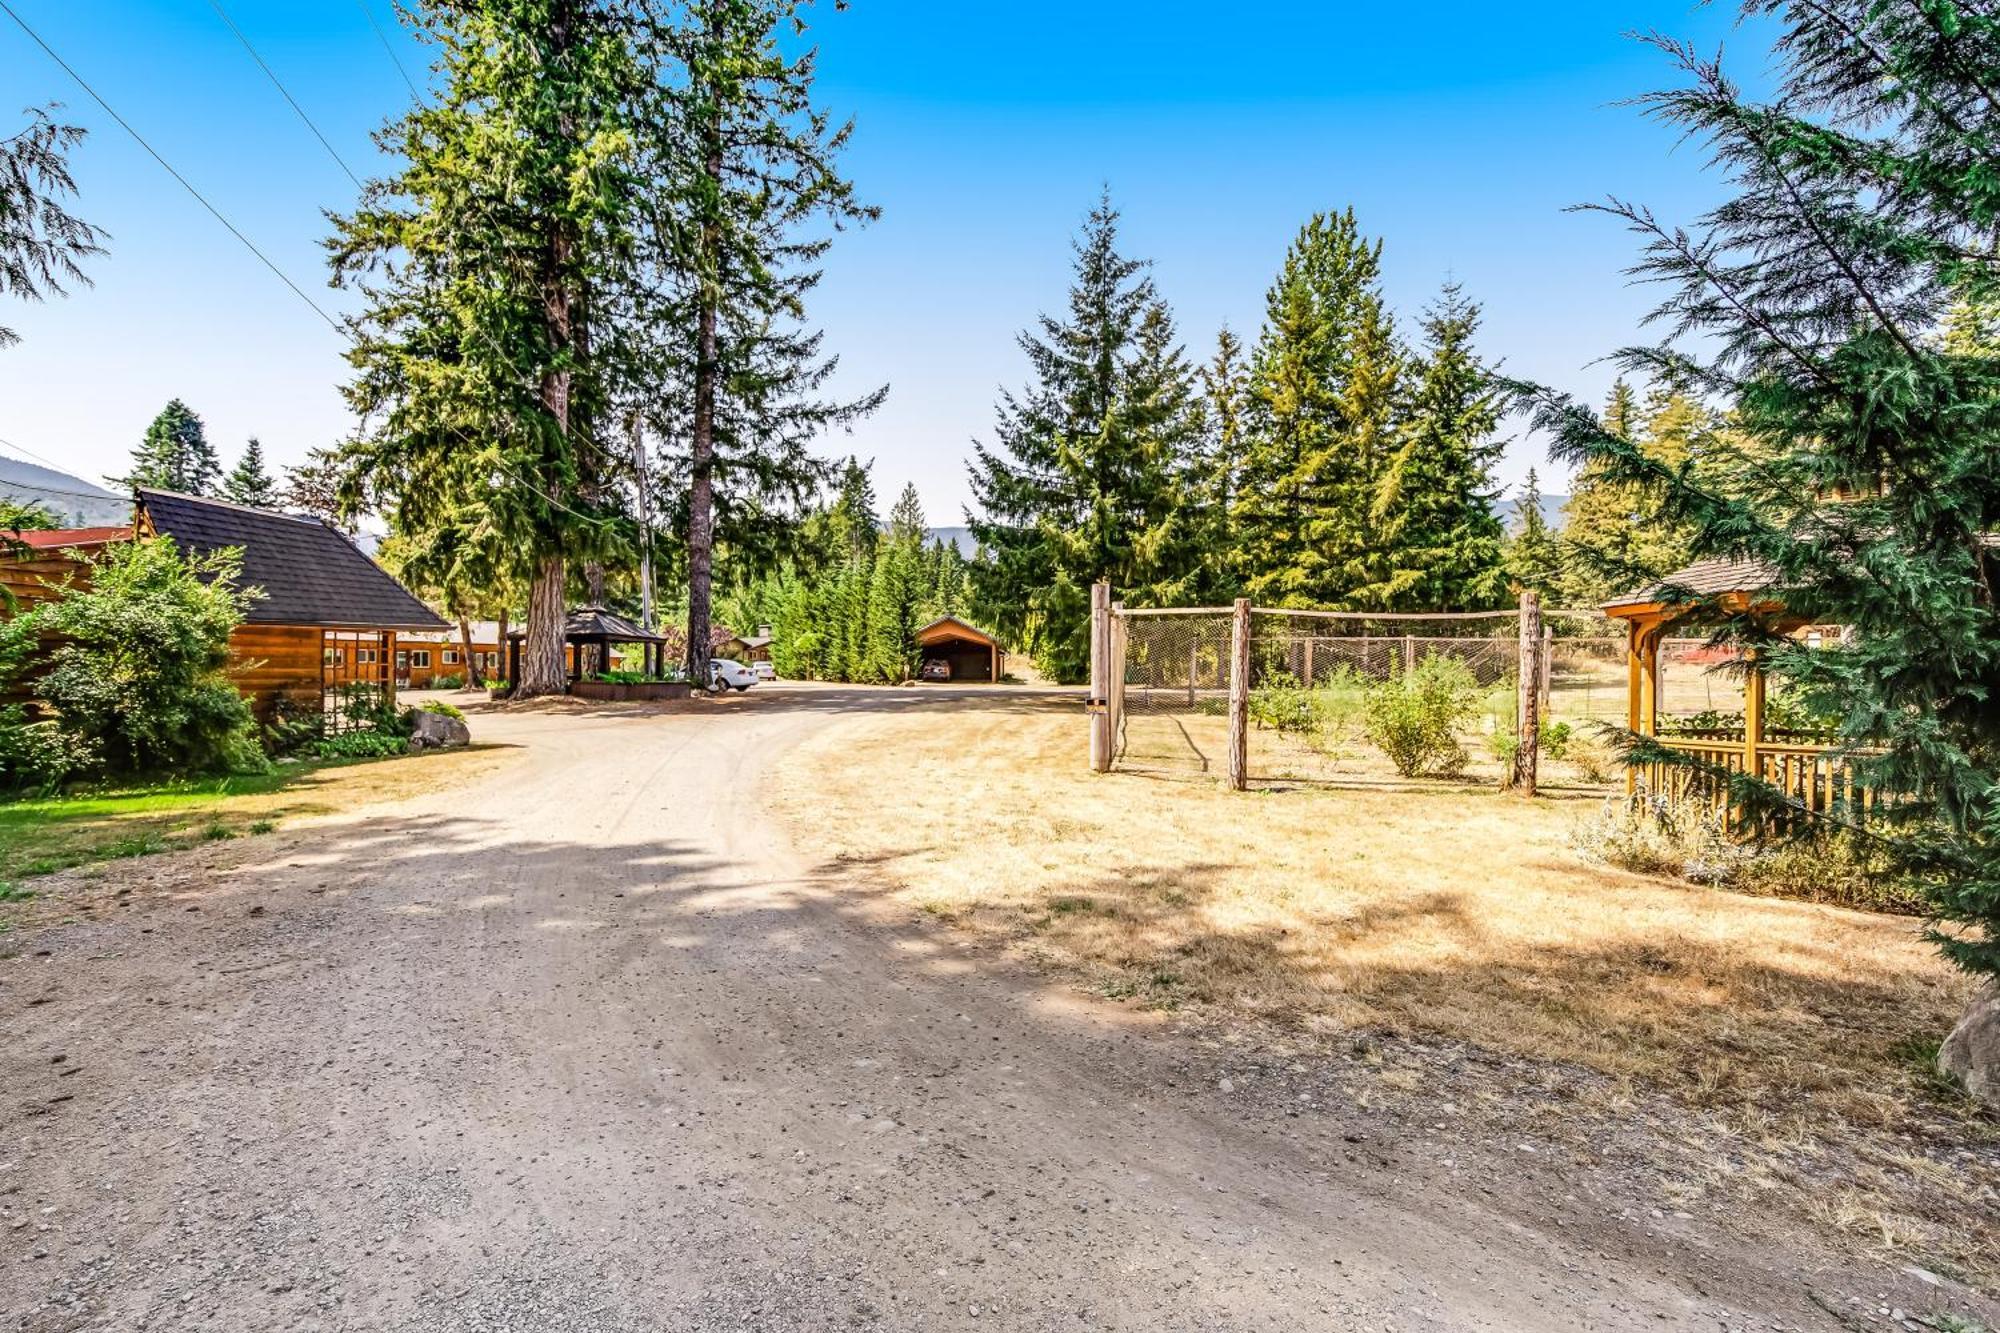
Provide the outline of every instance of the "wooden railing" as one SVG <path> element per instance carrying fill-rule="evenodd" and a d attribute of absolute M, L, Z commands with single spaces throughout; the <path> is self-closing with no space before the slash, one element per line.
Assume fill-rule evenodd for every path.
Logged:
<path fill-rule="evenodd" d="M 1763 741 L 1752 750 L 1741 737 L 1675 736 L 1657 738 L 1662 746 L 1698 757 L 1712 768 L 1731 774 L 1753 773 L 1784 794 L 1798 807 L 1801 819 L 1836 813 L 1847 819 L 1862 819 L 1875 804 L 1874 794 L 1857 783 L 1850 758 L 1827 745 L 1789 741 Z M 1677 797 L 1691 794 L 1723 809 L 1727 826 L 1735 828 L 1742 813 L 1730 799 L 1726 783 L 1716 774 L 1664 763 L 1649 763 L 1635 770 L 1636 780 L 1655 793 Z"/>

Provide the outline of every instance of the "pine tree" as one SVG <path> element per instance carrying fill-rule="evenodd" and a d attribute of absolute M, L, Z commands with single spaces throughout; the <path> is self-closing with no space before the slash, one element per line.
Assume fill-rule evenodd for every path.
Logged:
<path fill-rule="evenodd" d="M 1577 606 L 1594 606 L 1658 580 L 1689 562 L 1690 532 L 1663 512 L 1659 499 L 1644 488 L 1619 480 L 1606 467 L 1587 462 L 1579 470 L 1564 510 L 1565 579 L 1562 598 Z M 1608 430 L 1664 467 L 1678 467 L 1715 443 L 1717 423 L 1713 415 L 1686 393 L 1657 385 L 1649 389 L 1643 406 L 1625 380 L 1615 382 L 1603 416 Z"/>
<path fill-rule="evenodd" d="M 1236 584 L 1228 557 L 1235 540 L 1233 516 L 1242 481 L 1248 405 L 1248 377 L 1241 340 L 1226 326 L 1219 331 L 1214 355 L 1199 373 L 1204 406 L 1205 441 L 1187 488 L 1194 501 L 1197 546 L 1200 552 L 1195 599 L 1205 602 L 1227 600 L 1235 595 Z"/>
<path fill-rule="evenodd" d="M 879 210 L 861 203 L 837 163 L 852 130 L 814 104 L 816 52 L 788 50 L 806 30 L 806 0 L 731 0 L 695 6 L 640 5 L 641 48 L 677 70 L 654 89 L 634 142 L 640 173 L 650 186 L 640 192 L 625 299 L 645 312 L 646 337 L 623 340 L 628 393 L 655 407 L 659 435 L 685 447 L 661 461 L 684 494 L 690 676 L 705 676 L 715 551 L 737 535 L 732 529 L 804 504 L 828 473 L 810 447 L 826 430 L 850 425 L 879 406 L 887 387 L 842 402 L 821 396 L 838 363 L 824 352 L 822 335 L 803 326 L 805 303 L 821 279 L 817 265 L 835 231 L 873 220 Z"/>
<path fill-rule="evenodd" d="M 1410 369 L 1411 392 L 1399 450 L 1383 473 L 1371 516 L 1389 566 L 1387 578 L 1355 591 L 1353 600 L 1368 606 L 1407 611 L 1479 610 L 1502 604 L 1507 597 L 1503 526 L 1495 511 L 1492 472 L 1505 447 L 1495 433 L 1501 415 L 1499 394 L 1472 348 L 1481 313 L 1456 284 L 1449 284 L 1421 321 L 1426 345 Z"/>
<path fill-rule="evenodd" d="M 1991 977 L 2000 971 L 2000 552 L 1989 536 L 2000 524 L 2000 358 L 1979 344 L 1954 346 L 1944 332 L 1953 303 L 2000 298 L 2000 275 L 1990 249 L 2000 176 L 1988 168 L 2000 121 L 1987 72 L 2000 67 L 2000 27 L 1967 5 L 1881 5 L 1869 0 L 1756 0 L 1748 10 L 1775 20 L 1780 64 L 1771 101 L 1749 102 L 1716 61 L 1662 40 L 1685 83 L 1644 99 L 1659 117 L 1703 142 L 1728 176 L 1729 197 L 1692 236 L 1621 200 L 1602 207 L 1648 240 L 1636 272 L 1670 287 L 1662 318 L 1690 343 L 1631 350 L 1623 359 L 1734 405 L 1731 427 L 1755 462 L 1715 487 L 1697 465 L 1673 466 L 1555 391 L 1523 385 L 1559 456 L 1656 497 L 1664 517 L 1685 527 L 1693 556 L 1753 560 L 1770 571 L 1765 594 L 1798 622 L 1842 626 L 1841 635 L 1807 642 L 1757 614 L 1682 594 L 1688 620 L 1758 653 L 1767 675 L 1808 710 L 1833 718 L 1859 781 L 1878 795 L 1865 823 L 1870 841 L 1933 905 L 1933 940 L 1954 963 Z M 1737 774 L 1736 789 L 1755 815 L 1789 807 L 1786 793 Z M 1641 745 L 1636 758 L 1687 763 L 1680 753 Z"/>
<path fill-rule="evenodd" d="M 125 486 L 168 490 L 193 495 L 215 494 L 222 471 L 215 451 L 206 438 L 202 420 L 179 398 L 172 399 L 150 424 L 141 443 L 132 452 L 132 471 L 119 481 Z"/>
<path fill-rule="evenodd" d="M 1123 597 L 1156 604 L 1182 595 L 1193 556 L 1191 531 L 1180 524 L 1184 484 L 1201 427 L 1194 378 L 1177 343 L 1171 316 L 1145 272 L 1147 264 L 1118 253 L 1116 211 L 1106 198 L 1091 212 L 1074 247 L 1076 260 L 1067 320 L 1043 315 L 1038 330 L 1018 337 L 1034 379 L 1021 393 L 1004 393 L 998 410 L 997 449 L 979 445 L 969 471 L 978 510 L 969 521 L 987 555 L 974 567 L 975 599 L 998 633 L 1025 645 L 1046 675 L 1073 682 L 1087 673 L 1089 588 L 1108 579 Z"/>
<path fill-rule="evenodd" d="M 102 231 L 68 213 L 61 202 L 77 193 L 67 156 L 87 136 L 84 128 L 56 123 L 48 112 L 60 109 L 53 105 L 46 109 L 30 109 L 31 124 L 14 134 L 0 138 L 0 295 L 35 301 L 66 294 L 66 284 L 91 282 L 80 261 L 102 254 Z M 0 349 L 19 342 L 18 334 L 0 325 Z"/>
<path fill-rule="evenodd" d="M 1269 605 L 1331 606 L 1348 604 L 1359 590 L 1380 583 L 1386 572 L 1374 511 L 1382 474 L 1394 448 L 1395 410 L 1403 362 L 1380 290 L 1380 242 L 1363 238 L 1352 210 L 1313 217 L 1296 238 L 1266 301 L 1266 323 L 1250 365 L 1249 425 L 1232 516 L 1231 560 L 1247 594 Z"/>
<path fill-rule="evenodd" d="M 1564 574 L 1562 548 L 1550 530 L 1543 512 L 1543 499 L 1536 471 L 1530 468 L 1524 487 L 1516 502 L 1516 518 L 1506 546 L 1505 558 L 1507 575 L 1516 589 L 1535 591 L 1547 605 L 1559 596 Z"/>
<path fill-rule="evenodd" d="M 261 445 L 257 437 L 250 437 L 239 462 L 223 482 L 222 495 L 235 503 L 261 508 L 272 508 L 277 502 L 277 487 L 265 468 Z"/>
<path fill-rule="evenodd" d="M 364 294 L 346 397 L 372 430 L 348 450 L 352 478 L 405 534 L 443 534 L 472 520 L 518 554 L 529 570 L 526 632 L 515 691 L 526 696 L 566 689 L 562 631 L 571 562 L 591 564 L 627 548 L 631 531 L 609 481 L 626 451 L 599 446 L 592 428 L 611 397 L 603 324 L 623 315 L 616 284 L 639 182 L 629 151 L 646 91 L 670 75 L 635 42 L 632 11 L 591 0 L 434 0 L 424 8 L 425 31 L 437 49 L 438 88 L 377 136 L 397 170 L 367 187 L 354 214 L 334 217 L 330 251 L 336 284 L 359 286 Z"/>
<path fill-rule="evenodd" d="M 924 613 L 930 590 L 926 585 L 923 539 L 925 528 L 923 512 L 914 485 L 906 486 L 893 510 L 875 561 L 869 608 L 869 648 L 866 676 L 895 683 L 912 677 L 918 665 L 917 633 L 928 619 Z"/>

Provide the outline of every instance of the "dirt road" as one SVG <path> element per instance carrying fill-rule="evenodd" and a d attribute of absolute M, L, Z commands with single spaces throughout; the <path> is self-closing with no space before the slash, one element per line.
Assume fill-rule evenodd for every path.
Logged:
<path fill-rule="evenodd" d="M 1200 1047 L 967 949 L 865 892 L 866 873 L 824 874 L 809 833 L 792 840 L 762 810 L 760 787 L 789 744 L 860 709 L 940 705 L 906 691 L 778 690 L 680 714 L 510 714 L 475 718 L 478 738 L 522 747 L 519 760 L 482 785 L 187 857 L 120 864 L 88 892 L 134 891 L 123 912 L 10 940 L 1 966 L 0 1328 L 177 1330 L 1240 1329 L 1759 1329 L 1839 1326 L 1806 1298 L 1808 1284 L 1873 1322 L 1877 1275 L 1826 1271 L 1820 1259 L 1742 1250 L 1721 1234 L 1584 1217 L 1555 1194 L 1524 1204 L 1503 1160 L 1426 1161 L 1423 1143 L 1386 1142 L 1367 1110 L 1223 1081 Z"/>

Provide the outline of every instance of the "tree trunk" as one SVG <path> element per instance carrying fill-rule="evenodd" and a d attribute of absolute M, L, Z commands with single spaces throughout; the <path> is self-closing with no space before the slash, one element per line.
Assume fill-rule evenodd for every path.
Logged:
<path fill-rule="evenodd" d="M 475 650 L 470 621 L 466 615 L 459 615 L 458 622 L 463 660 L 466 666 L 466 684 L 473 688 L 479 688 L 484 686 L 484 673 Z"/>
<path fill-rule="evenodd" d="M 714 431 L 718 375 L 717 323 L 720 288 L 719 226 L 712 218 L 703 225 L 702 254 L 712 271 L 704 274 L 699 294 L 697 359 L 694 382 L 694 413 L 691 436 L 688 547 L 689 609 L 687 653 L 688 679 L 697 690 L 708 686 L 711 643 Z M 719 184 L 724 168 L 720 119 L 717 111 L 707 128 L 703 169 L 710 182 Z"/>
<path fill-rule="evenodd" d="M 514 682 L 507 678 L 508 664 L 509 631 L 511 627 L 510 614 L 504 607 L 498 614 L 497 621 L 496 647 L 497 665 L 500 677 L 511 688 Z"/>
<path fill-rule="evenodd" d="M 565 562 L 559 554 L 539 559 L 530 587 L 527 611 L 527 632 L 524 638 L 519 681 L 514 682 L 514 696 L 519 697 L 566 692 L 567 684 L 563 649 Z"/>

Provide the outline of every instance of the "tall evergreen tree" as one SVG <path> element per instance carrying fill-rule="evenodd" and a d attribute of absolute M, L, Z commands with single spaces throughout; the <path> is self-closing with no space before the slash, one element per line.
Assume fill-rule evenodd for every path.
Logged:
<path fill-rule="evenodd" d="M 1515 588 L 1536 592 L 1547 605 L 1558 597 L 1563 586 L 1564 565 L 1561 545 L 1550 530 L 1543 509 L 1544 502 L 1536 470 L 1531 467 L 1522 491 L 1516 502 L 1516 517 L 1506 546 L 1505 559 L 1507 575 Z"/>
<path fill-rule="evenodd" d="M 1199 373 L 1204 407 L 1205 442 L 1188 490 L 1194 502 L 1197 545 L 1202 554 L 1198 565 L 1196 598 L 1202 601 L 1219 601 L 1234 596 L 1236 583 L 1227 558 L 1235 543 L 1233 516 L 1242 483 L 1248 402 L 1248 375 L 1241 340 L 1226 326 L 1219 331 L 1214 355 Z"/>
<path fill-rule="evenodd" d="M 1095 581 L 1108 580 L 1125 596 L 1142 603 L 1177 597 L 1187 576 L 1190 547 L 1180 522 L 1189 458 L 1199 434 L 1199 405 L 1191 372 L 1175 339 L 1171 316 L 1145 272 L 1147 264 L 1118 252 L 1117 213 L 1106 198 L 1091 212 L 1074 247 L 1076 259 L 1067 319 L 1043 315 L 1038 330 L 1018 335 L 1034 379 L 1020 394 L 1004 393 L 998 410 L 997 449 L 979 445 L 969 471 L 978 510 L 968 519 L 987 556 L 974 567 L 975 600 L 1000 634 L 1025 646 L 1045 673 L 1059 680 L 1078 681 L 1088 670 L 1088 591 Z"/>
<path fill-rule="evenodd" d="M 656 89 L 636 153 L 649 188 L 642 192 L 627 299 L 646 312 L 641 324 L 668 334 L 639 340 L 627 358 L 633 391 L 654 405 L 660 437 L 677 443 L 663 470 L 681 487 L 688 585 L 689 672 L 695 680 L 706 676 L 716 548 L 737 527 L 805 504 L 828 472 L 807 447 L 829 428 L 847 426 L 879 405 L 886 387 L 845 402 L 822 396 L 838 362 L 824 353 L 822 335 L 803 327 L 805 301 L 817 286 L 832 230 L 874 219 L 878 210 L 860 203 L 837 163 L 852 126 L 833 122 L 814 102 L 815 51 L 792 54 L 783 47 L 805 31 L 805 0 L 721 0 L 687 8 L 645 2 L 644 45 L 680 73 Z"/>
<path fill-rule="evenodd" d="M 1393 452 L 1397 391 L 1403 363 L 1380 289 L 1380 242 L 1363 237 L 1351 211 L 1312 218 L 1292 245 L 1266 301 L 1267 320 L 1250 366 L 1250 423 L 1232 518 L 1232 562 L 1248 594 L 1269 605 L 1348 605 L 1360 590 L 1380 584 L 1387 568 L 1374 510 L 1383 472 Z"/>
<path fill-rule="evenodd" d="M 91 283 L 81 261 L 102 254 L 103 231 L 69 213 L 63 203 L 77 192 L 67 155 L 87 137 L 84 128 L 57 123 L 49 113 L 59 108 L 31 109 L 28 127 L 0 140 L 0 295 L 35 301 L 66 294 L 66 285 Z M 18 334 L 0 325 L 0 349 L 19 342 Z"/>
<path fill-rule="evenodd" d="M 1670 287 L 1660 315 L 1686 342 L 1630 351 L 1625 362 L 1736 405 L 1732 425 L 1756 460 L 1718 488 L 1696 467 L 1668 463 L 1557 392 L 1524 386 L 1560 456 L 1656 496 L 1666 517 L 1686 526 L 1694 555 L 1755 561 L 1771 572 L 1766 594 L 1802 622 L 1843 626 L 1838 639 L 1808 644 L 1759 616 L 1679 589 L 1687 616 L 1759 655 L 1764 670 L 1807 708 L 1832 717 L 1861 782 L 1878 794 L 1865 831 L 1907 879 L 1927 892 L 1938 920 L 1931 935 L 1950 959 L 1975 972 L 2000 975 L 2000 551 L 1989 535 L 2000 528 L 2000 359 L 1984 346 L 1954 347 L 1943 329 L 1953 302 L 2000 297 L 2000 269 L 1990 248 L 2000 204 L 2000 107 L 1989 72 L 2000 67 L 2000 24 L 1970 6 L 1842 0 L 1751 0 L 1745 12 L 1774 20 L 1780 61 L 1772 100 L 1749 101 L 1715 61 L 1663 40 L 1684 82 L 1645 100 L 1657 116 L 1704 142 L 1728 175 L 1730 194 L 1692 233 L 1662 223 L 1642 206 L 1614 201 L 1604 207 L 1645 239 L 1638 273 Z M 1791 808 L 1786 792 L 1737 774 L 1735 787 L 1754 813 Z M 1686 763 L 1679 753 L 1641 745 L 1637 757 Z"/>
<path fill-rule="evenodd" d="M 627 11 L 595 0 L 430 0 L 425 28 L 437 49 L 437 90 L 377 136 L 397 171 L 369 184 L 355 213 L 336 218 L 330 248 L 337 283 L 359 285 L 366 299 L 349 359 L 357 371 L 347 397 L 373 431 L 352 448 L 353 488 L 368 488 L 404 534 L 438 533 L 460 524 L 470 509 L 523 558 L 531 571 L 518 694 L 561 692 L 566 684 L 562 634 L 570 562 L 599 560 L 628 533 L 605 481 L 624 453 L 599 447 L 591 431 L 610 393 L 592 322 L 608 314 L 611 261 L 623 246 L 634 183 L 629 152 L 641 90 L 667 75 L 636 54 Z"/>
<path fill-rule="evenodd" d="M 917 633 L 926 622 L 925 612 L 932 590 L 926 583 L 923 541 L 925 526 L 921 505 L 914 486 L 906 485 L 893 510 L 876 556 L 869 605 L 869 646 L 867 675 L 894 683 L 914 676 L 918 663 Z"/>
<path fill-rule="evenodd" d="M 1403 443 L 1383 473 L 1371 517 L 1390 566 L 1386 577 L 1353 593 L 1360 604 L 1407 611 L 1477 610 L 1501 604 L 1507 596 L 1503 526 L 1495 511 L 1492 472 L 1505 447 L 1496 432 L 1501 413 L 1499 392 L 1472 347 L 1481 313 L 1456 284 L 1447 284 L 1439 300 L 1425 313 L 1422 323 L 1425 345 L 1411 367 L 1407 418 L 1400 427 Z"/>
<path fill-rule="evenodd" d="M 207 439 L 201 418 L 180 399 L 172 399 L 149 425 L 141 442 L 132 452 L 132 471 L 119 482 L 128 487 L 146 487 L 199 495 L 215 494 L 222 472 L 216 452 Z"/>
<path fill-rule="evenodd" d="M 1645 488 L 1619 479 L 1605 466 L 1587 462 L 1579 469 L 1565 508 L 1561 537 L 1565 551 L 1564 599 L 1578 606 L 1595 606 L 1661 578 L 1688 563 L 1691 549 L 1688 529 L 1665 512 L 1659 498 Z M 1604 413 L 1607 428 L 1664 467 L 1676 468 L 1713 449 L 1718 424 L 1713 414 L 1685 393 L 1657 385 L 1648 390 L 1643 404 L 1624 379 L 1615 382 Z"/>
<path fill-rule="evenodd" d="M 261 508 L 272 508 L 277 503 L 278 489 L 265 467 L 260 440 L 251 436 L 237 464 L 223 481 L 222 496 L 236 503 Z"/>

